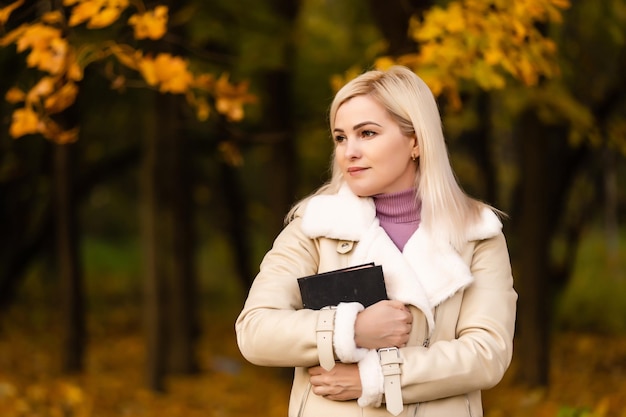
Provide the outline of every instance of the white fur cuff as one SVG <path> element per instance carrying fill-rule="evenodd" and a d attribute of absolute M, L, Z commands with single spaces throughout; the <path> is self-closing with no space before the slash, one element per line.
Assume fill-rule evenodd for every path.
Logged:
<path fill-rule="evenodd" d="M 369 350 L 365 356 L 358 364 L 362 388 L 362 392 L 361 396 L 357 401 L 359 406 L 364 407 L 369 406 L 378 407 L 382 404 L 382 400 L 384 389 L 384 378 L 377 350 Z"/>
<path fill-rule="evenodd" d="M 333 340 L 335 352 L 340 361 L 344 363 L 355 363 L 360 361 L 367 353 L 368 349 L 357 347 L 355 341 L 355 323 L 358 313 L 364 310 L 364 306 L 357 302 L 352 302 L 348 303 L 340 303 L 337 307 L 335 315 L 335 320 Z"/>

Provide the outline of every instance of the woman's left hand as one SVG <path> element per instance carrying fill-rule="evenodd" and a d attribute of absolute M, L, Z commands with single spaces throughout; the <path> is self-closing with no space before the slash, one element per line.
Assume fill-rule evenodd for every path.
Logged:
<path fill-rule="evenodd" d="M 338 401 L 344 401 L 358 399 L 361 395 L 362 389 L 358 367 L 356 364 L 350 364 L 336 363 L 334 367 L 329 372 L 320 366 L 309 367 L 310 382 L 314 393 L 328 399 Z"/>

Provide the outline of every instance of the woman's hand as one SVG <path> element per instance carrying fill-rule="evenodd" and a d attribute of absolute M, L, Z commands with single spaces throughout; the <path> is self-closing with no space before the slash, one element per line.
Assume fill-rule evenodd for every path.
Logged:
<path fill-rule="evenodd" d="M 358 367 L 356 364 L 347 364 L 337 363 L 329 372 L 320 366 L 309 368 L 310 382 L 312 386 L 312 391 L 317 395 L 323 396 L 324 398 L 337 401 L 344 401 L 358 399 L 361 395 L 362 389 Z"/>
<path fill-rule="evenodd" d="M 355 326 L 355 342 L 358 347 L 370 349 L 376 349 L 388 347 L 402 347 L 407 344 L 412 325 L 412 315 L 407 307 L 402 302 L 394 300 L 384 300 L 370 306 L 357 315 Z"/>

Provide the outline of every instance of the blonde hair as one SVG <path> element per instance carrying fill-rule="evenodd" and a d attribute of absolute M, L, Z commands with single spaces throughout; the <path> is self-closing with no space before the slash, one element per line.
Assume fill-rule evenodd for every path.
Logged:
<path fill-rule="evenodd" d="M 329 118 L 331 133 L 333 130 L 337 111 L 342 104 L 355 96 L 368 95 L 383 105 L 398 124 L 405 135 L 416 137 L 419 148 L 419 160 L 415 178 L 416 196 L 422 201 L 421 226 L 430 230 L 434 235 L 451 243 L 454 247 L 459 248 L 466 240 L 465 232 L 468 225 L 478 220 L 482 208 L 489 206 L 466 195 L 459 185 L 451 167 L 441 124 L 441 119 L 436 102 L 431 91 L 421 78 L 407 68 L 400 66 L 394 66 L 385 71 L 374 70 L 366 72 L 349 82 L 338 91 L 330 107 Z M 342 174 L 338 168 L 333 156 L 330 180 L 311 195 L 297 203 L 287 216 L 287 222 L 293 217 L 298 208 L 314 195 L 336 193 L 344 182 Z"/>

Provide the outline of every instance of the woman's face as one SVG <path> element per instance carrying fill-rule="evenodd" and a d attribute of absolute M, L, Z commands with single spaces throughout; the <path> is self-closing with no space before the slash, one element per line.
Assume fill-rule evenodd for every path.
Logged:
<path fill-rule="evenodd" d="M 417 165 L 411 158 L 411 154 L 418 155 L 418 151 L 415 138 L 403 135 L 398 124 L 381 104 L 369 96 L 356 96 L 343 103 L 337 110 L 333 135 L 335 143 L 335 159 L 350 189 L 357 195 L 365 197 L 379 194 L 399 192 L 413 187 Z"/>

